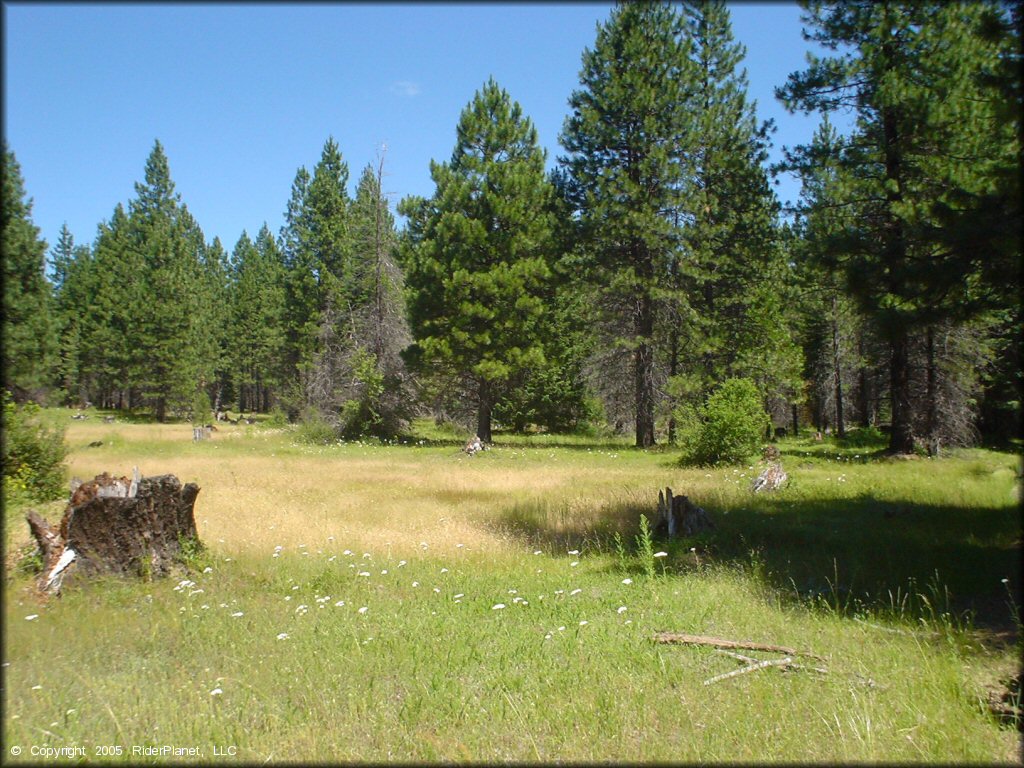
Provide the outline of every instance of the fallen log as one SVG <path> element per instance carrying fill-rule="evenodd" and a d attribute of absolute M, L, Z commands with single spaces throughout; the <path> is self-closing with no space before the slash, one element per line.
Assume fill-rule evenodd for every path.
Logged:
<path fill-rule="evenodd" d="M 782 653 L 791 656 L 798 655 L 823 660 L 821 656 L 784 646 L 744 641 L 734 641 L 716 637 L 667 632 L 656 632 L 653 638 L 656 643 L 696 645 L 711 646 L 716 648 L 756 650 Z"/>
<path fill-rule="evenodd" d="M 28 524 L 42 555 L 45 568 L 39 586 L 45 592 L 58 592 L 66 576 L 73 572 L 88 576 L 103 573 L 149 577 L 166 575 L 181 558 L 183 546 L 200 546 L 194 516 L 194 504 L 200 488 L 194 482 L 184 485 L 173 475 L 141 477 L 136 469 L 133 479 L 126 477 L 115 478 L 104 472 L 89 482 L 73 481 L 71 497 L 58 529 L 31 510 L 27 516 Z"/>

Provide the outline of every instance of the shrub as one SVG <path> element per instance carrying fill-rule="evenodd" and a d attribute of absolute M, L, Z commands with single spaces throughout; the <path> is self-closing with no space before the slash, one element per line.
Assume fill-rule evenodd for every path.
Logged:
<path fill-rule="evenodd" d="M 313 408 L 309 408 L 304 412 L 297 431 L 297 438 L 302 442 L 322 445 L 334 443 L 339 439 L 339 433 L 337 428 L 326 420 L 320 412 Z"/>
<path fill-rule="evenodd" d="M 39 406 L 31 402 L 17 407 L 6 392 L 3 399 L 3 431 L 2 442 L 4 489 L 6 496 L 9 492 L 25 493 L 35 500 L 44 501 L 60 498 L 65 492 L 65 470 L 64 461 L 67 453 L 63 430 L 43 423 Z"/>
<path fill-rule="evenodd" d="M 757 451 L 763 436 L 770 425 L 770 419 L 763 407 L 761 396 L 754 383 L 746 379 L 728 379 L 708 399 L 692 456 L 694 462 L 706 464 L 742 462 Z"/>

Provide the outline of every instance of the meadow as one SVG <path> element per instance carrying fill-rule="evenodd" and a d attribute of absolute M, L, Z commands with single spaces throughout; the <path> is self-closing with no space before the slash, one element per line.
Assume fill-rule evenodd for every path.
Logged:
<path fill-rule="evenodd" d="M 683 468 L 671 449 L 636 450 L 625 439 L 498 434 L 493 448 L 472 458 L 458 451 L 465 436 L 424 422 L 402 443 L 303 444 L 294 430 L 226 424 L 209 441 L 193 442 L 189 425 L 70 420 L 69 410 L 48 414 L 68 426 L 69 475 L 172 473 L 201 487 L 194 514 L 204 547 L 175 577 L 144 582 L 108 578 L 74 585 L 48 601 L 35 595 L 24 502 L 5 500 L 4 746 L 6 762 L 61 762 L 40 750 L 81 747 L 87 760 L 121 762 L 556 762 L 1020 762 L 1020 732 L 987 711 L 986 696 L 1019 667 L 1021 456 L 979 449 L 952 451 L 940 459 L 887 459 L 878 444 L 790 438 L 778 444 L 791 482 L 773 494 L 753 495 L 748 486 L 760 467 Z M 707 510 L 717 529 L 694 539 L 661 540 L 641 535 L 641 516 L 654 516 L 658 489 L 669 485 Z M 799 667 L 770 666 L 729 678 L 744 662 L 713 647 L 655 643 L 661 630 L 797 648 Z M 751 660 L 779 660 L 778 652 L 743 650 Z M 58 521 L 62 503 L 33 506 Z"/>

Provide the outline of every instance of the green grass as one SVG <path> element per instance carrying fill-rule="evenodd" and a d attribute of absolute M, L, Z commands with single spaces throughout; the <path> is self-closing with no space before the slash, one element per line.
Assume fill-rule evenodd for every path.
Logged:
<path fill-rule="evenodd" d="M 1011 762 L 1019 759 L 1017 731 L 996 722 L 983 705 L 987 687 L 1016 668 L 1018 651 L 988 631 L 1012 623 L 1004 577 L 1019 594 L 1019 456 L 976 450 L 937 460 L 894 461 L 851 448 L 793 440 L 780 444 L 791 484 L 774 495 L 753 496 L 747 488 L 758 467 L 684 469 L 669 450 L 639 451 L 623 443 L 551 436 L 497 436 L 495 449 L 471 458 L 458 453 L 461 436 L 421 433 L 405 445 L 380 446 L 375 440 L 318 447 L 296 443 L 292 432 L 237 426 L 194 445 L 188 426 L 76 424 L 69 427 L 72 473 L 171 471 L 202 486 L 195 517 L 207 549 L 193 558 L 191 572 L 149 583 L 103 580 L 66 589 L 63 598 L 42 602 L 31 593 L 29 577 L 9 568 L 5 589 L 4 746 L 21 745 L 25 762 L 31 746 L 83 745 L 92 761 L 102 744 L 200 746 L 209 762 L 214 748 L 237 747 L 236 760 L 277 761 L 554 762 Z M 739 668 L 738 661 L 706 647 L 659 645 L 651 639 L 662 630 L 789 646 L 821 657 L 828 674 L 771 668 L 705 685 L 707 679 Z M 637 535 L 641 515 L 652 516 L 657 489 L 668 484 L 706 508 L 719 527 L 696 541 L 647 541 Z M 170 759 L 128 753 L 118 759 L 136 763 Z M 105 435 L 113 438 L 100 449 L 83 447 Z M 8 530 L 8 547 L 25 538 Z"/>

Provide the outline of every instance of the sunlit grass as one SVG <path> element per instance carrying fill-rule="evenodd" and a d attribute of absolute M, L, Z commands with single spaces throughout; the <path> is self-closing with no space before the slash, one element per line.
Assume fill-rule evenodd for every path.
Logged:
<path fill-rule="evenodd" d="M 753 496 L 748 486 L 759 467 L 680 468 L 671 452 L 545 435 L 497 439 L 494 449 L 468 458 L 457 440 L 423 432 L 405 445 L 381 446 L 373 440 L 324 446 L 299 445 L 290 431 L 231 425 L 194 444 L 190 425 L 70 423 L 70 474 L 172 473 L 201 486 L 195 514 L 206 549 L 188 573 L 144 584 L 109 579 L 77 587 L 46 603 L 31 594 L 29 578 L 9 571 L 5 590 L 4 745 L 79 745 L 130 744 L 200 745 L 210 762 L 214 745 L 235 745 L 244 761 L 323 761 L 989 762 L 1018 760 L 1016 732 L 999 726 L 983 708 L 984 686 L 1013 668 L 1017 654 L 974 632 L 970 617 L 941 602 L 943 586 L 1005 594 L 1004 575 L 1019 560 L 1018 457 L 977 450 L 938 460 L 893 461 L 831 445 L 792 440 L 781 445 L 791 484 L 772 496 Z M 784 645 L 820 656 L 828 674 L 769 669 L 704 686 L 704 681 L 739 667 L 736 661 L 709 648 L 659 645 L 651 637 L 662 630 Z M 719 530 L 698 539 L 637 546 L 639 515 L 653 515 L 659 487 L 686 494 L 709 511 Z M 969 565 L 966 576 L 940 557 L 947 551 Z M 935 565 L 943 566 L 944 583 L 927 583 Z M 28 532 L 20 526 L 7 541 L 24 542 Z"/>

